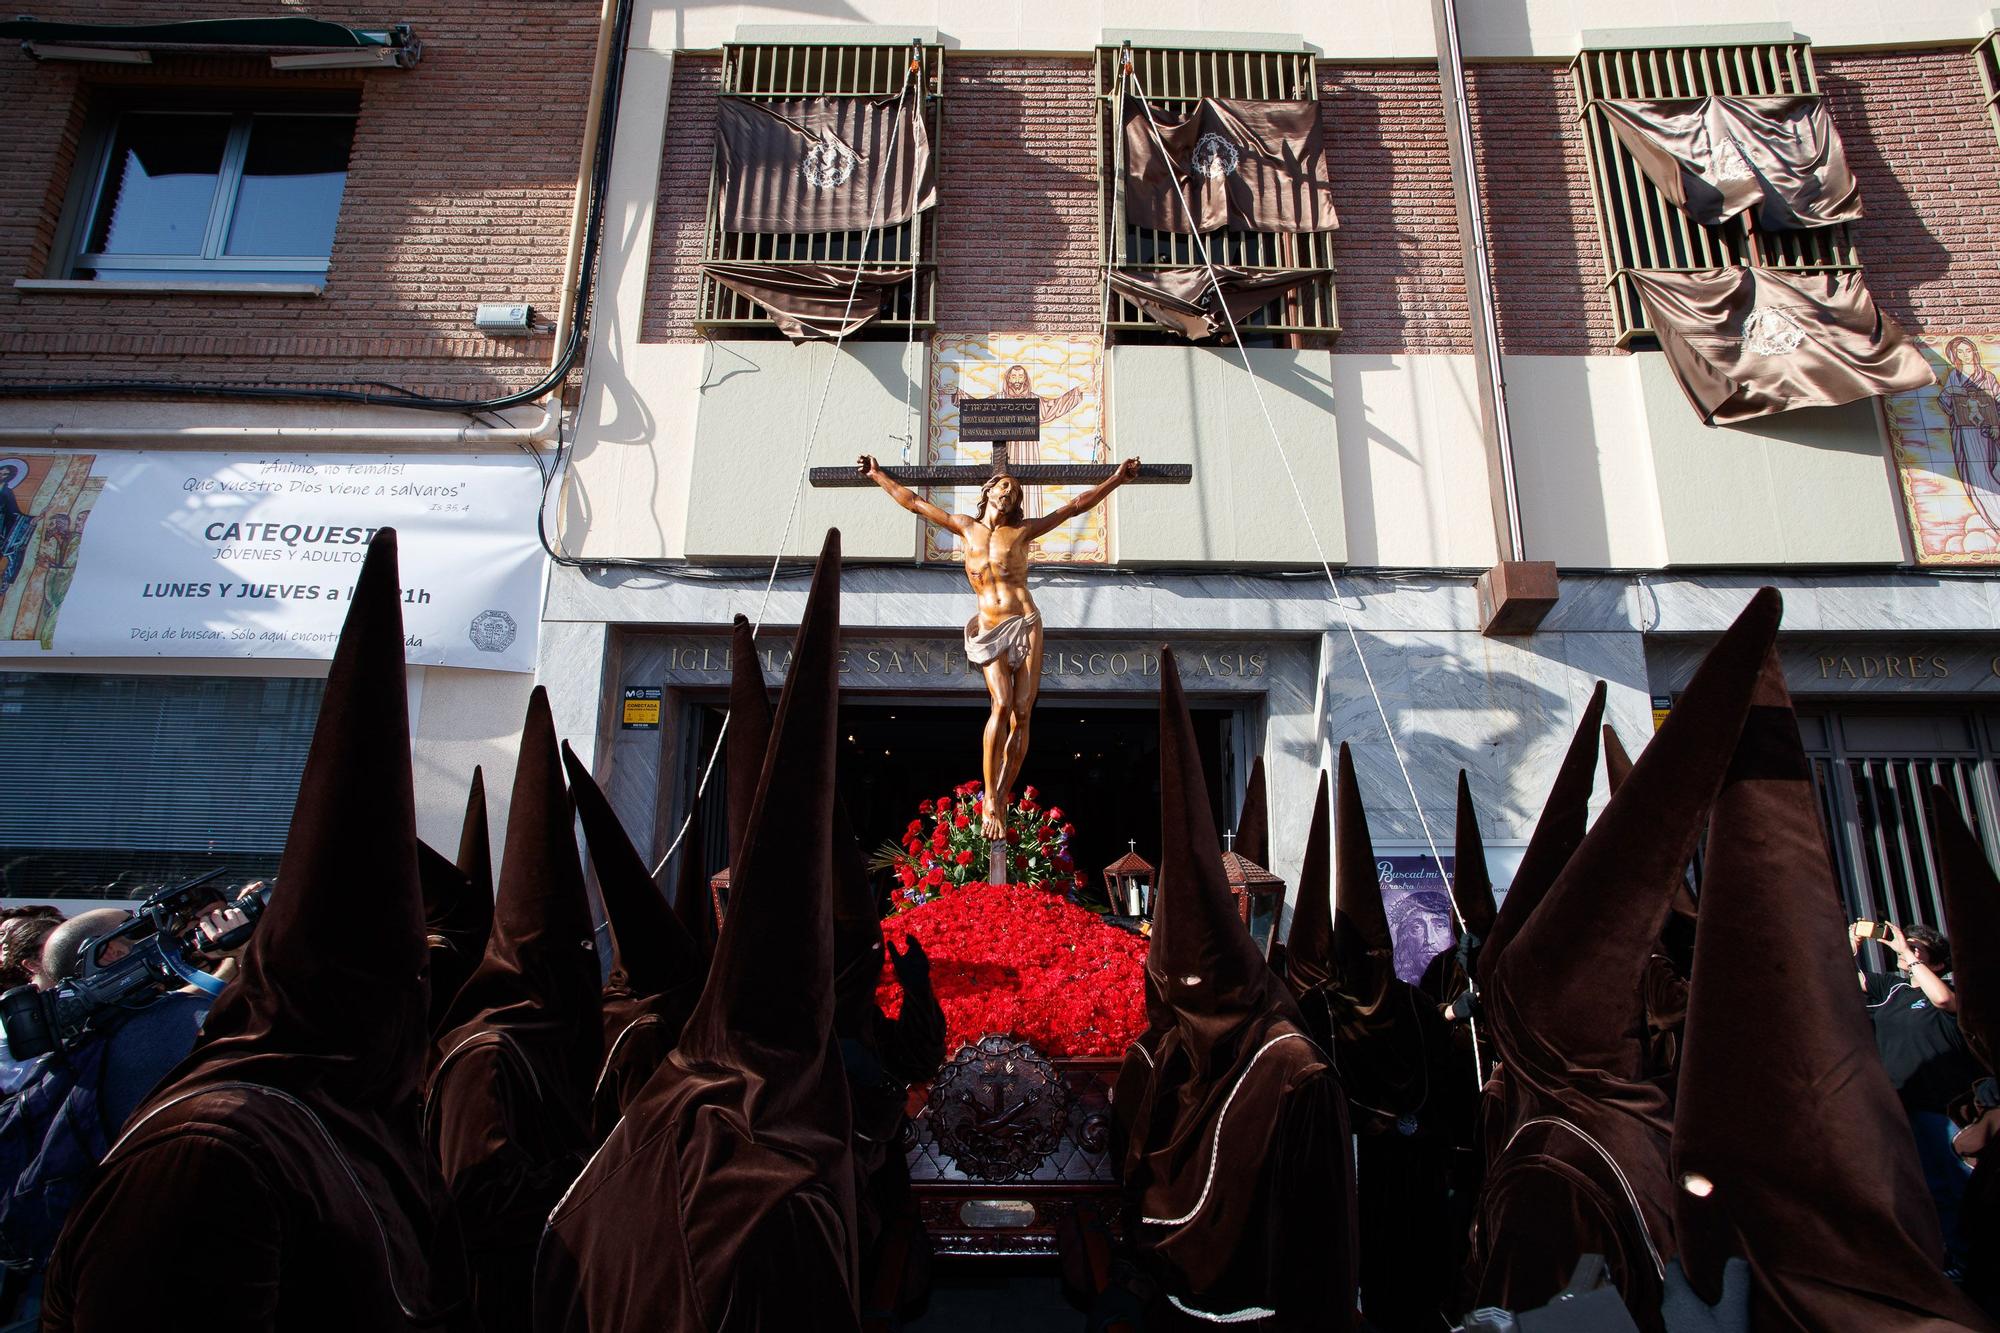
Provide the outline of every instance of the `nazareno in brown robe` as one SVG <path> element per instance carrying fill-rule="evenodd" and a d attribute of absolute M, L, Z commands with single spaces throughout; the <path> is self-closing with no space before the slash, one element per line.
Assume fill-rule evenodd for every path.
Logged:
<path fill-rule="evenodd" d="M 1206 1326 L 1219 1316 L 1245 1328 L 1343 1330 L 1353 1325 L 1355 1301 L 1351 1172 L 1344 1098 L 1327 1058 L 1307 1034 L 1297 1007 L 1257 950 L 1232 903 L 1221 862 L 1221 849 L 1174 655 L 1161 649 L 1162 852 L 1147 961 L 1151 999 L 1168 1023 L 1154 1045 L 1129 1048 L 1117 1089 L 1129 1129 L 1123 1152 L 1123 1187 L 1137 1215 L 1133 1244 L 1163 1294 L 1158 1327 Z"/>
<path fill-rule="evenodd" d="M 1837 883 L 1828 855 L 1815 789 L 1778 656 L 1766 645 L 1752 703 L 1710 821 L 1688 1017 L 1673 1129 L 1674 1215 L 1685 1268 L 1698 1295 L 1716 1301 L 1727 1257 L 1746 1257 L 1753 1276 L 1751 1326 L 1761 1333 L 1840 1333 L 1993 1328 L 1942 1274 L 1943 1244 L 1905 1114 L 1882 1066 L 1857 988 Z M 1688 703 L 1683 699 L 1639 762 L 1633 785 Z M 1782 947 L 1769 947 L 1773 922 L 1784 926 Z"/>
<path fill-rule="evenodd" d="M 1362 1311 L 1370 1323 L 1389 1332 L 1427 1333 L 1440 1327 L 1440 1311 L 1453 1305 L 1464 1257 L 1464 1213 L 1451 1207 L 1455 1142 L 1472 1137 L 1481 1083 L 1470 1050 L 1460 1050 L 1446 1021 L 1425 993 L 1395 974 L 1393 945 L 1364 806 L 1350 750 L 1340 748 L 1332 931 L 1313 930 L 1286 958 L 1300 984 L 1316 974 L 1325 979 L 1297 990 L 1310 1027 L 1324 1026 L 1357 1135 L 1357 1215 Z M 1326 856 L 1324 780 L 1299 886 L 1308 914 L 1324 913 Z"/>
<path fill-rule="evenodd" d="M 594 778 L 565 741 L 561 753 L 610 926 L 611 962 L 600 997 L 604 1057 L 593 1084 L 591 1106 L 593 1144 L 601 1141 L 676 1042 L 705 978 L 706 961 L 655 885 L 652 876 Z"/>
<path fill-rule="evenodd" d="M 420 871 L 424 888 L 426 930 L 430 948 L 430 1013 L 433 1033 L 459 990 L 483 956 L 492 923 L 493 887 L 482 769 L 475 767 L 468 797 L 456 864 L 425 844 L 419 844 Z"/>
<path fill-rule="evenodd" d="M 534 1270 L 537 1333 L 707 1333 L 856 1329 L 857 1261 L 849 1098 L 833 1036 L 832 830 L 838 689 L 839 534 L 831 530 L 820 556 L 744 838 L 737 848 L 729 907 L 706 985 L 678 1043 L 550 1218 Z"/>
<path fill-rule="evenodd" d="M 1949 937 L 1953 947 L 1953 978 L 1960 1025 L 1967 1047 L 1989 1076 L 2000 1074 L 2000 879 L 1966 823 L 1954 798 L 1935 785 L 1930 792 L 1930 820 Z M 1967 1254 L 1965 1291 L 1992 1317 L 2000 1319 L 2000 1144 L 1981 1152 L 1961 1205 L 1960 1226 Z"/>
<path fill-rule="evenodd" d="M 1683 697 L 1495 968 L 1484 997 L 1490 1032 L 1504 1067 L 1504 1135 L 1490 1159 L 1473 1242 L 1478 1302 L 1522 1311 L 1542 1306 L 1565 1287 L 1581 1255 L 1602 1254 L 1636 1324 L 1660 1330 L 1664 1266 L 1675 1254 L 1668 1158 L 1672 1108 L 1663 1090 L 1647 1078 L 1641 976 L 1729 761 L 1763 657 L 1775 640 L 1782 604 L 1769 588 L 1758 593 L 1700 666 Z"/>
<path fill-rule="evenodd" d="M 243 958 L 241 974 L 214 1005 L 193 1052 L 140 1107 L 71 1216 L 48 1271 L 42 1327 L 60 1333 L 195 1327 L 220 1333 L 303 1333 L 469 1328 L 464 1261 L 446 1190 L 418 1135 L 418 1105 L 428 1040 L 425 931 L 418 873 L 395 532 L 383 528 L 370 544 L 334 656 L 272 900 Z"/>
<path fill-rule="evenodd" d="M 425 1132 L 461 1210 L 473 1276 L 476 1308 L 485 1333 L 527 1328 L 533 1254 L 544 1218 L 591 1152 L 590 1097 L 602 1060 L 601 979 L 592 916 L 575 843 L 573 807 L 567 793 L 546 693 L 539 686 L 531 693 L 514 781 L 491 938 L 480 966 L 455 1000 L 439 1040 L 425 1105 Z"/>
<path fill-rule="evenodd" d="M 921 1301 L 927 1287 L 929 1248 L 911 1196 L 907 1159 L 901 1140 L 909 1087 L 932 1080 L 945 1059 L 946 1019 L 929 981 L 928 962 L 911 959 L 899 974 L 903 996 L 897 1018 L 888 1018 L 875 999 L 885 962 L 879 901 L 869 882 L 864 856 L 843 802 L 836 795 L 833 834 L 834 1029 L 851 1099 L 857 1214 L 857 1239 L 862 1267 L 864 1312 L 887 1322 L 899 1308 Z"/>

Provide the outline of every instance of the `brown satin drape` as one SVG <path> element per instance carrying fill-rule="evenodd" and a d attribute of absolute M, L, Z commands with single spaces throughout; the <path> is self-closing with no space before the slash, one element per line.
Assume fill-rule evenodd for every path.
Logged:
<path fill-rule="evenodd" d="M 1877 309 L 1859 273 L 1788 273 L 1762 268 L 1725 268 L 1695 272 L 1629 270 L 1674 374 L 1703 420 L 1711 424 L 1733 424 L 1805 406 L 1828 406 L 1932 384 L 1933 370 L 1897 323 Z"/>
<path fill-rule="evenodd" d="M 1338 226 L 1326 165 L 1317 101 L 1256 101 L 1206 98 L 1178 117 L 1154 105 L 1149 126 L 1146 101 L 1128 94 L 1123 103 L 1124 197 L 1127 224 L 1178 233 L 1191 231 L 1174 185 L 1177 180 L 1202 234 L 1225 228 L 1274 234 L 1331 230 Z"/>
<path fill-rule="evenodd" d="M 1216 270 L 1229 318 L 1225 321 L 1205 267 L 1112 271 L 1109 280 L 1112 289 L 1141 309 L 1152 320 L 1194 342 L 1228 332 L 1229 321 L 1240 322 L 1281 295 L 1327 272 L 1324 268 L 1257 271 L 1217 265 Z"/>
<path fill-rule="evenodd" d="M 1721 97 L 1651 101 L 1612 100 L 1601 103 L 1614 134 L 1665 196 L 1697 222 L 1714 225 L 1754 207 L 1757 225 L 1769 230 L 1794 230 L 1827 226 L 1857 219 L 1863 214 L 1858 185 L 1847 164 L 1840 136 L 1823 101 L 1815 96 Z"/>
<path fill-rule="evenodd" d="M 900 99 L 817 98 L 765 103 L 724 96 L 718 110 L 719 211 L 723 231 L 792 234 L 896 226 L 936 204 L 935 167 L 921 110 L 923 100 L 914 94 Z"/>
<path fill-rule="evenodd" d="M 844 336 L 886 314 L 895 289 L 911 283 L 912 269 L 862 269 L 857 283 L 854 269 L 816 264 L 767 265 L 710 263 L 703 266 L 704 272 L 723 285 L 763 306 L 781 331 L 793 341 Z"/>

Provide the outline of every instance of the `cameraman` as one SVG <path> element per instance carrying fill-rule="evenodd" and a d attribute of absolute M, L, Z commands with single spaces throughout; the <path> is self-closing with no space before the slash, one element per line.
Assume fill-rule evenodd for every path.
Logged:
<path fill-rule="evenodd" d="M 1860 941 L 1873 938 L 1893 953 L 1898 967 L 1894 975 L 1857 971 L 1882 1061 L 1909 1118 L 1929 1190 L 1936 1205 L 1951 1266 L 1958 1267 L 1964 1255 L 1959 1220 L 1969 1172 L 1953 1147 L 1954 1128 L 1947 1107 L 1981 1077 L 1981 1069 L 1968 1048 L 1957 1019 L 1957 999 L 1950 982 L 1951 952 L 1948 940 L 1929 926 L 1913 925 L 1907 929 L 1885 922 L 1856 922 L 1849 929 L 1850 946 L 1858 952 Z"/>
<path fill-rule="evenodd" d="M 0 1116 L 0 1256 L 8 1267 L 5 1304 L 0 1306 L 0 1331 L 16 1327 L 7 1320 L 32 1318 L 39 1306 L 40 1277 L 71 1203 L 82 1193 L 123 1124 L 161 1079 L 191 1052 L 213 998 L 193 987 L 155 992 L 143 1005 L 102 1015 L 85 1038 L 43 1060 L 36 1074 Z M 90 944 L 127 923 L 130 912 L 106 908 L 85 912 L 57 927 L 45 941 L 39 961 L 39 984 L 51 988 L 82 973 Z M 234 906 L 217 905 L 194 919 L 198 939 L 209 944 L 248 922 Z M 97 965 L 110 966 L 129 954 L 132 944 L 123 939 L 110 941 L 98 952 Z M 232 954 L 202 954 L 217 975 L 234 967 Z"/>

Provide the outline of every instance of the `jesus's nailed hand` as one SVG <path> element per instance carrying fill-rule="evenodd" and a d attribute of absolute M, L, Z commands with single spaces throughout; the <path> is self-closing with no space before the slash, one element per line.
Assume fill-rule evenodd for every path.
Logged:
<path fill-rule="evenodd" d="M 879 464 L 874 456 L 865 454 L 860 456 L 857 462 L 858 470 L 864 475 L 872 478 L 879 473 Z"/>
<path fill-rule="evenodd" d="M 1133 457 L 1123 461 L 1115 474 L 1116 478 L 1121 484 L 1134 480 L 1138 475 L 1141 464 L 1139 458 Z"/>

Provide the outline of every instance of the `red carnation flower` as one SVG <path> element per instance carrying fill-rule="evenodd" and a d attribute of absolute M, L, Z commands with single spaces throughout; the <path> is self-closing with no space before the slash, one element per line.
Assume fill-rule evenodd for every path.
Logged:
<path fill-rule="evenodd" d="M 969 828 L 971 821 L 968 815 L 961 813 L 955 817 L 953 822 L 954 827 L 961 830 Z"/>
<path fill-rule="evenodd" d="M 1052 822 L 1062 821 L 1064 817 L 1063 812 L 1060 807 L 1052 806 L 1047 810 L 1047 818 Z"/>
<path fill-rule="evenodd" d="M 1065 838 L 1073 837 L 1076 831 L 1073 823 L 1064 823 L 1061 827 L 1060 831 Z M 1051 815 L 1052 818 L 1059 817 L 1052 810 Z"/>
<path fill-rule="evenodd" d="M 933 802 L 927 798 L 920 801 L 917 808 L 920 815 L 927 815 L 933 812 Z"/>
<path fill-rule="evenodd" d="M 958 852 L 955 859 L 957 863 L 962 866 L 969 866 L 973 860 L 973 854 L 972 850 L 968 848 Z"/>

